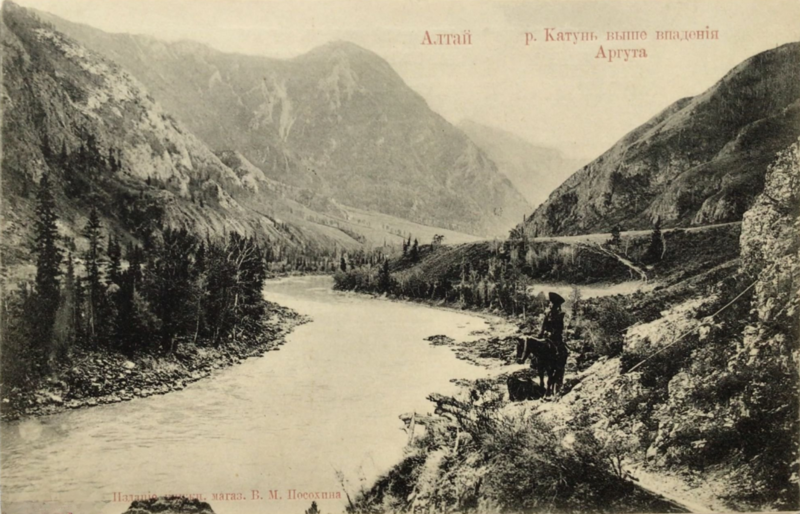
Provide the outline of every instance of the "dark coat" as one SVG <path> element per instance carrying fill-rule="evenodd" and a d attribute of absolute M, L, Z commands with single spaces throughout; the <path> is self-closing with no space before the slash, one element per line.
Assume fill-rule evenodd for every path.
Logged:
<path fill-rule="evenodd" d="M 560 358 L 566 361 L 567 349 L 563 339 L 564 325 L 564 312 L 559 309 L 550 309 L 547 313 L 543 322 L 540 337 L 553 342 L 557 349 Z"/>

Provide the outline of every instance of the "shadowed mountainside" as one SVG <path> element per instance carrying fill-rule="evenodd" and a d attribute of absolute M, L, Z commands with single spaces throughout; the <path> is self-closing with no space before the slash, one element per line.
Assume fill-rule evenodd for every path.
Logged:
<path fill-rule="evenodd" d="M 756 55 L 738 65 L 713 86 L 698 96 L 679 100 L 644 124 L 629 133 L 605 153 L 575 173 L 551 194 L 547 201 L 538 207 L 524 227 L 533 236 L 606 232 L 617 223 L 625 230 L 649 228 L 657 217 L 666 226 L 687 226 L 739 221 L 756 196 L 762 191 L 767 167 L 777 153 L 790 145 L 800 132 L 800 43 L 791 43 Z"/>

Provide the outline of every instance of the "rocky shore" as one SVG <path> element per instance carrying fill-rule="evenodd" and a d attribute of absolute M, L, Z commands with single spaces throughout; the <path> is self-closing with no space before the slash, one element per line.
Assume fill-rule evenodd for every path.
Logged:
<path fill-rule="evenodd" d="M 9 421 L 25 417 L 47 415 L 67 410 L 125 401 L 181 390 L 191 383 L 208 376 L 215 371 L 238 363 L 250 357 L 261 356 L 270 351 L 277 351 L 285 342 L 285 336 L 295 327 L 310 320 L 290 309 L 271 303 L 258 334 L 215 347 L 183 343 L 175 353 L 167 356 L 141 355 L 129 359 L 121 354 L 102 351 L 82 351 L 71 356 L 68 364 L 30 389 L 14 389 L 4 392 L 0 409 L 0 419 Z"/>

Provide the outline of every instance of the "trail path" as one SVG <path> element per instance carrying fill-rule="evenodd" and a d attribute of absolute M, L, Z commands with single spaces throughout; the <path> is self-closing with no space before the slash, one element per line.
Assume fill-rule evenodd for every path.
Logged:
<path fill-rule="evenodd" d="M 694 513 L 707 514 L 719 512 L 724 512 L 729 510 L 714 497 L 710 488 L 696 488 L 691 487 L 678 477 L 647 471 L 638 466 L 627 466 L 623 468 L 635 479 L 640 487 L 661 496 L 678 505 Z"/>

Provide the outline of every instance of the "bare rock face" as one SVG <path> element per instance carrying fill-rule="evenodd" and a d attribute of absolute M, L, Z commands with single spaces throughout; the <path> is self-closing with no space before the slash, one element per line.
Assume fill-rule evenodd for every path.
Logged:
<path fill-rule="evenodd" d="M 140 500 L 132 502 L 128 510 L 124 514 L 214 514 L 214 512 L 209 504 L 196 499 L 189 499 L 181 497 L 161 497 L 156 499 Z"/>
<path fill-rule="evenodd" d="M 704 325 L 699 332 L 699 346 L 692 354 L 692 366 L 670 379 L 668 402 L 655 413 L 660 425 L 654 446 L 664 446 L 666 452 L 654 447 L 651 453 L 660 462 L 666 462 L 684 452 L 703 452 L 706 447 L 730 451 L 729 443 L 734 449 L 727 464 L 736 468 L 731 475 L 733 483 L 747 491 L 753 506 L 769 505 L 779 510 L 796 508 L 796 476 L 792 470 L 798 456 L 794 443 L 797 431 L 797 364 L 800 358 L 797 342 L 797 329 L 800 325 L 800 292 L 797 288 L 800 266 L 800 139 L 788 148 L 779 154 L 767 170 L 763 190 L 743 217 L 741 237 L 740 289 L 743 295 L 751 286 L 753 294 L 749 304 L 737 307 L 749 321 L 734 332 L 730 321 Z M 752 423 L 759 423 L 769 419 L 769 429 L 760 442 L 748 448 L 740 441 L 730 443 L 717 435 L 731 428 L 738 434 Z M 713 400 L 720 391 L 724 401 Z M 745 444 L 754 436 L 742 435 Z M 693 440 L 689 449 L 684 442 Z"/>
<path fill-rule="evenodd" d="M 775 155 L 793 143 L 800 134 L 800 83 L 796 79 L 800 71 L 800 43 L 790 43 L 751 57 L 734 68 L 714 86 L 696 97 L 681 99 L 624 137 L 605 153 L 567 179 L 533 214 L 524 227 L 531 235 L 565 235 L 608 231 L 617 223 L 627 229 L 651 228 L 654 218 L 660 218 L 664 226 L 685 226 L 740 221 L 764 186 L 764 176 Z"/>
<path fill-rule="evenodd" d="M 47 173 L 54 188 L 62 235 L 77 239 L 91 208 L 96 208 L 106 230 L 141 240 L 157 228 L 167 226 L 213 237 L 235 232 L 266 237 L 287 247 L 340 245 L 355 249 L 361 244 L 349 235 L 303 222 L 302 207 L 290 200 L 294 190 L 287 193 L 242 155 L 232 151 L 217 154 L 157 102 L 143 84 L 122 67 L 80 44 L 31 12 L 10 2 L 3 2 L 0 36 L 3 44 L 2 79 L 3 126 L 2 131 L 3 251 L 22 253 L 31 234 L 31 223 L 37 187 L 41 176 Z M 28 255 L 14 255 L 12 260 L 26 261 Z"/>
<path fill-rule="evenodd" d="M 505 235 L 532 207 L 490 159 L 462 132 L 430 109 L 424 99 L 410 88 L 384 59 L 350 42 L 332 42 L 290 60 L 222 53 L 200 44 L 167 43 L 145 37 L 111 34 L 45 15 L 58 29 L 121 65 L 151 90 L 154 96 L 215 151 L 230 150 L 239 153 L 271 179 L 333 199 L 340 204 L 388 214 L 424 224 L 482 235 Z"/>
<path fill-rule="evenodd" d="M 758 277 L 755 306 L 758 310 L 760 321 L 767 324 L 777 316 L 784 315 L 786 310 L 795 315 L 798 303 L 798 292 L 792 289 L 792 285 L 800 273 L 800 220 L 798 216 L 800 209 L 800 138 L 794 144 L 780 154 L 768 170 L 764 189 L 752 207 L 744 216 L 740 241 L 741 247 L 742 270 L 746 273 Z"/>

